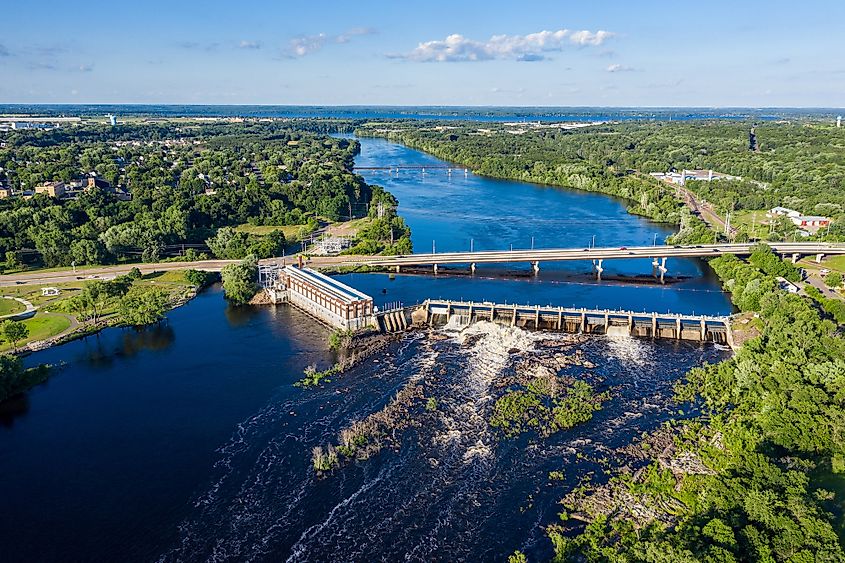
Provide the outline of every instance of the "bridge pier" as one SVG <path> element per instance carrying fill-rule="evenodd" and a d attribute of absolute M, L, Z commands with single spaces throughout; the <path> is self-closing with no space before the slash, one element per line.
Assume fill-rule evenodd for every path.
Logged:
<path fill-rule="evenodd" d="M 537 307 L 536 305 L 535 320 L 535 329 L 539 330 L 540 326 L 539 327 L 540 317 L 540 309 L 539 304 Z"/>
<path fill-rule="evenodd" d="M 595 260 L 594 258 L 593 263 L 594 267 L 597 273 L 597 280 L 601 282 L 601 277 L 603 270 L 602 263 L 603 265 L 603 259 L 600 258 L 600 259 Z"/>
<path fill-rule="evenodd" d="M 472 275 L 474 275 L 476 271 L 476 265 L 475 263 L 471 263 L 470 266 L 470 270 Z"/>
<path fill-rule="evenodd" d="M 704 342 L 706 338 L 706 323 L 704 319 L 700 319 L 700 339 L 703 343 Z"/>
<path fill-rule="evenodd" d="M 435 264 L 433 266 L 433 271 L 434 275 L 437 275 L 438 273 L 438 266 L 439 265 Z"/>
<path fill-rule="evenodd" d="M 517 314 L 517 308 L 515 304 L 513 307 L 513 313 L 511 321 L 511 326 L 516 326 Z"/>
<path fill-rule="evenodd" d="M 560 331 L 563 329 L 563 311 L 562 307 L 560 307 L 558 313 L 557 330 Z"/>
<path fill-rule="evenodd" d="M 395 268 L 395 273 L 400 273 L 401 266 L 400 265 L 396 265 Z"/>
<path fill-rule="evenodd" d="M 793 253 L 791 259 L 792 264 L 796 264 L 800 259 L 800 254 L 796 253 Z"/>
<path fill-rule="evenodd" d="M 816 256 L 816 261 L 817 263 L 821 263 L 822 259 L 823 259 L 824 255 L 823 253 L 818 253 Z"/>
<path fill-rule="evenodd" d="M 633 316 L 634 315 L 630 314 L 628 316 L 628 333 L 631 334 L 633 333 L 633 329 L 634 325 Z"/>
<path fill-rule="evenodd" d="M 586 333 L 586 312 L 582 312 L 581 315 L 581 320 L 580 324 L 581 328 L 581 333 Z"/>
<path fill-rule="evenodd" d="M 662 257 L 661 262 L 658 268 L 659 268 L 660 274 L 660 280 L 661 284 L 665 284 L 664 277 L 667 271 L 666 265 L 667 257 Z"/>
<path fill-rule="evenodd" d="M 681 318 L 677 316 L 676 321 L 676 339 L 681 339 L 682 331 L 682 325 Z"/>
<path fill-rule="evenodd" d="M 652 313 L 652 337 L 655 338 L 658 336 L 658 328 L 657 315 L 656 313 Z"/>
<path fill-rule="evenodd" d="M 539 273 L 540 269 L 539 265 L 539 261 L 532 261 L 531 264 L 533 271 L 533 272 L 536 277 Z"/>

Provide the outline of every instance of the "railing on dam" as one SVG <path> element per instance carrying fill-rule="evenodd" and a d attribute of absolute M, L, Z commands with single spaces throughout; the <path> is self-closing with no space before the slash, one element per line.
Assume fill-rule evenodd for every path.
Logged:
<path fill-rule="evenodd" d="M 631 335 L 636 336 L 702 341 L 732 344 L 730 317 L 616 310 L 517 305 L 439 300 L 428 300 L 422 304 L 426 323 L 431 324 L 447 323 L 456 318 L 463 324 L 484 320 L 525 328 L 587 334 Z"/>

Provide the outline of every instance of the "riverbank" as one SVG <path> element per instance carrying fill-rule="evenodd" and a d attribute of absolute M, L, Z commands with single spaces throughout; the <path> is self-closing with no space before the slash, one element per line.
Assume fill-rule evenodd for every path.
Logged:
<path fill-rule="evenodd" d="M 583 476 L 602 471 L 608 451 L 656 427 L 678 411 L 670 401 L 672 383 L 694 365 L 723 358 L 724 350 L 688 342 L 593 338 L 576 345 L 593 365 L 567 365 L 571 377 L 588 381 L 598 395 L 612 389 L 612 396 L 590 420 L 551 434 L 540 443 L 531 431 L 503 440 L 486 420 L 491 397 L 508 392 L 489 385 L 509 378 L 519 346 L 497 336 L 464 339 L 449 333 L 426 342 L 413 336 L 392 343 L 332 381 L 307 390 L 294 387 L 308 365 L 331 367 L 339 358 L 326 348 L 330 331 L 291 307 L 228 307 L 217 287 L 168 314 L 168 322 L 138 330 L 118 328 L 30 355 L 25 362 L 64 364 L 50 382 L 0 409 L 0 467 L 7 489 L 0 533 L 10 560 L 79 558 L 204 560 L 224 552 L 243 559 L 332 559 L 342 552 L 355 559 L 501 560 L 519 546 L 535 561 L 552 556 L 542 528 L 557 519 L 559 498 Z M 652 242 L 654 233 L 669 230 L 627 214 L 619 202 L 603 196 L 472 177 L 449 180 L 443 177 L 404 176 L 387 180 L 398 193 L 401 214 L 408 217 L 416 246 L 426 248 L 436 237 L 438 251 L 465 248 L 505 248 L 512 243 L 528 246 L 536 228 L 548 234 L 537 242 L 552 247 L 587 246 L 587 223 L 602 231 L 606 246 Z M 496 279 L 344 273 L 337 278 L 373 296 L 378 307 L 424 295 L 495 301 L 725 313 L 725 298 L 695 260 L 670 261 L 671 274 L 689 278 L 670 286 L 557 282 L 554 278 L 583 270 L 583 264 L 549 264 L 538 278 Z M 425 379 L 425 400 L 416 400 L 405 432 L 388 432 L 379 454 L 316 478 L 311 449 L 338 443 L 341 430 L 384 409 L 413 378 Z M 427 158 L 395 145 L 365 143 L 361 159 Z M 644 259 L 610 265 L 613 274 L 633 275 L 651 272 Z M 500 221 L 504 208 L 511 212 L 510 221 Z"/>
<path fill-rule="evenodd" d="M 686 202 L 676 196 L 674 191 L 667 189 L 656 180 L 640 176 L 636 172 L 589 164 L 582 160 L 557 165 L 521 158 L 518 147 L 511 147 L 513 154 L 505 153 L 491 156 L 479 151 L 477 143 L 462 149 L 461 139 L 467 139 L 466 130 L 460 134 L 432 136 L 428 128 L 425 135 L 418 130 L 405 128 L 383 131 L 361 128 L 354 133 L 360 137 L 384 138 L 424 152 L 462 168 L 469 168 L 475 174 L 492 178 L 512 180 L 581 191 L 600 193 L 622 199 L 626 202 L 628 213 L 646 218 L 659 223 L 671 224 L 680 230 L 666 239 L 669 244 L 710 242 L 719 234 L 710 229 L 706 223 L 690 212 L 682 213 Z M 515 143 L 519 143 L 521 137 L 499 132 Z"/>
<path fill-rule="evenodd" d="M 79 294 L 68 296 L 66 294 L 84 290 L 85 283 L 78 287 L 61 286 L 66 296 L 45 298 L 41 295 L 43 311 L 24 321 L 24 325 L 29 331 L 29 337 L 14 350 L 4 352 L 17 361 L 38 352 L 98 334 L 107 329 L 131 326 L 116 307 L 107 308 L 105 313 L 99 318 L 80 320 L 69 312 L 75 307 L 68 305 L 67 300 L 79 299 Z M 164 285 L 167 289 L 169 297 L 163 310 L 159 313 L 162 320 L 166 314 L 190 302 L 203 288 L 188 284 L 186 280 L 177 280 L 172 274 L 163 280 L 160 276 L 148 277 L 144 291 L 156 290 Z M 17 378 L 26 384 L 15 384 L 13 392 L 7 394 L 4 400 L 9 400 L 19 395 L 27 393 L 34 387 L 47 381 L 51 370 L 49 365 L 42 365 L 26 371 L 38 374 L 38 377 Z M 41 324 L 56 318 L 64 321 L 60 329 L 49 330 L 47 339 L 40 336 L 45 332 L 40 328 L 32 330 L 33 323 Z M 23 286 L 15 289 L 20 292 L 28 292 L 34 295 L 40 291 L 40 287 L 31 287 Z M 47 312 L 47 307 L 60 312 Z"/>

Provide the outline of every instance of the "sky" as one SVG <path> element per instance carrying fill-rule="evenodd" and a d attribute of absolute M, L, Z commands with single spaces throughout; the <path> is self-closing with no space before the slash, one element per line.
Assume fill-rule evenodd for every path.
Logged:
<path fill-rule="evenodd" d="M 644 106 L 757 107 L 844 107 L 845 101 L 845 0 L 712 0 L 708 1 L 602 0 L 373 1 L 144 0 L 6 1 L 0 11 L 0 103 L 270 104 L 291 105 Z"/>

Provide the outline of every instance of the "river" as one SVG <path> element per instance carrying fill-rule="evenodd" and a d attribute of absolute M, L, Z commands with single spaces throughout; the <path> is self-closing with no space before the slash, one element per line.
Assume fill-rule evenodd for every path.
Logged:
<path fill-rule="evenodd" d="M 566 373 L 612 395 L 591 421 L 545 439 L 530 435 L 505 440 L 485 423 L 497 382 L 515 370 L 514 362 L 535 352 L 537 335 L 478 324 L 473 340 L 448 327 L 434 335 L 415 334 L 319 389 L 303 390 L 291 386 L 310 363 L 325 368 L 335 360 L 327 348 L 327 330 L 292 308 L 228 308 L 216 286 L 168 315 L 166 324 L 141 330 L 115 329 L 30 356 L 26 362 L 62 365 L 48 383 L 0 409 L 0 474 L 2 478 L 0 533 L 3 561 L 118 560 L 256 560 L 261 561 L 500 560 L 519 547 L 535 559 L 551 553 L 541 527 L 557 520 L 558 500 L 584 476 L 618 461 L 614 449 L 678 413 L 670 400 L 672 383 L 691 366 L 724 358 L 725 352 L 709 345 L 624 338 L 557 339 L 566 350 L 580 349 L 596 368 L 566 367 Z M 595 233 L 599 245 L 649 244 L 670 230 L 625 213 L 623 203 L 605 196 L 439 171 L 431 174 L 366 172 L 368 181 L 384 185 L 400 199 L 400 211 L 412 228 L 415 248 L 424 252 L 435 239 L 438 251 L 530 246 L 584 246 Z M 541 276 L 501 279 L 502 271 L 486 267 L 475 276 L 345 275 L 342 279 L 374 295 L 379 303 L 442 297 L 726 314 L 730 304 L 699 261 L 677 260 L 669 263 L 670 274 L 685 279 L 665 286 L 593 281 L 589 263 L 542 264 Z M 336 443 L 339 430 L 385 406 L 411 380 L 440 406 L 432 413 L 418 405 L 408 412 L 409 428 L 397 434 L 395 444 L 370 459 L 345 466 L 321 478 L 311 469 L 311 448 Z M 359 166 L 438 162 L 429 156 L 386 141 L 364 139 Z M 607 271 L 628 276 L 651 273 L 648 261 L 606 263 Z M 550 471 L 563 471 L 564 480 L 549 481 Z"/>

